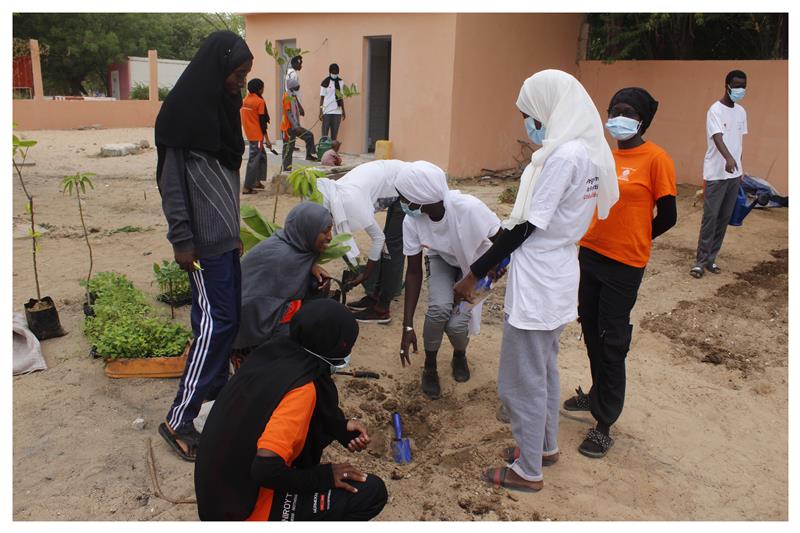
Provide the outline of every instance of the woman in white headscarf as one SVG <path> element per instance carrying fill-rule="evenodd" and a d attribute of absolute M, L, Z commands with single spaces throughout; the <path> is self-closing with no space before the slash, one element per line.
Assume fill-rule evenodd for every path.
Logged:
<path fill-rule="evenodd" d="M 474 284 L 503 259 L 513 252 L 505 298 L 505 319 L 498 382 L 498 393 L 509 415 L 517 446 L 501 452 L 510 465 L 486 470 L 482 478 L 493 485 L 521 491 L 539 491 L 543 485 L 542 466 L 554 463 L 559 457 L 557 439 L 560 389 L 557 362 L 560 334 L 566 324 L 577 318 L 577 298 L 579 271 L 576 245 L 586 231 L 596 210 L 598 218 L 605 219 L 619 195 L 614 161 L 603 132 L 603 125 L 598 112 L 584 88 L 573 76 L 559 70 L 543 70 L 524 81 L 517 101 L 529 138 L 542 147 L 534 153 L 522 176 L 513 211 L 503 225 L 507 230 L 481 258 L 471 264 L 469 273 L 455 288 L 455 299 L 473 300 Z"/>
<path fill-rule="evenodd" d="M 400 353 L 401 364 L 410 363 L 409 350 L 412 345 L 417 352 L 417 340 L 413 325 L 413 319 L 421 288 L 423 249 L 427 249 L 426 264 L 428 271 L 428 303 L 423 332 L 424 349 L 426 356 L 422 379 L 422 390 L 431 399 L 439 398 L 441 391 L 437 369 L 437 355 L 445 332 L 448 336 L 453 347 L 452 372 L 455 381 L 464 382 L 471 376 L 465 355 L 470 336 L 479 333 L 481 306 L 458 312 L 454 311 L 453 286 L 469 268 L 470 264 L 491 246 L 500 229 L 500 219 L 482 202 L 473 196 L 449 190 L 444 172 L 439 167 L 424 161 L 417 161 L 401 171 L 395 184 L 400 196 L 401 207 L 407 215 L 403 224 L 403 250 L 407 258 L 404 316 Z"/>

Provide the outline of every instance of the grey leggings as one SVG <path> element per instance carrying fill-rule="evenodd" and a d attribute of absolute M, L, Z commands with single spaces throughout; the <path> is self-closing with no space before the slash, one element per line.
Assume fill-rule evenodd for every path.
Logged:
<path fill-rule="evenodd" d="M 453 308 L 453 287 L 462 277 L 460 268 L 452 266 L 438 255 L 425 256 L 428 269 L 428 309 L 426 313 L 423 332 L 424 350 L 429 351 L 439 351 L 444 333 L 446 333 L 455 351 L 465 351 L 469 341 L 468 331 L 471 315 L 469 311 L 456 313 Z"/>

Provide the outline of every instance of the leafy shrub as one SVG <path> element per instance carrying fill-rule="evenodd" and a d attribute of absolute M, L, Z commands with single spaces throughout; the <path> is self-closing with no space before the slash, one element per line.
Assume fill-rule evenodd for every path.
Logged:
<path fill-rule="evenodd" d="M 135 83 L 130 92 L 129 98 L 135 100 L 149 100 L 149 85 L 141 83 Z M 171 89 L 170 87 L 158 87 L 158 100 L 163 102 Z"/>
<path fill-rule="evenodd" d="M 91 307 L 94 315 L 86 317 L 83 326 L 84 333 L 91 344 L 95 346 L 97 353 L 106 359 L 172 356 L 179 355 L 192 334 L 188 329 L 158 314 L 148 302 L 146 295 L 134 287 L 132 283 L 123 275 L 110 272 L 101 272 L 94 276 L 89 283 L 88 290 L 95 299 Z"/>

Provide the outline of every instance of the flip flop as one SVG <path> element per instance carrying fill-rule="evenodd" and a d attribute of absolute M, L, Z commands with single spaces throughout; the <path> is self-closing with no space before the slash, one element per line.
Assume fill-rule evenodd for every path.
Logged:
<path fill-rule="evenodd" d="M 510 464 L 517 460 L 520 455 L 520 447 L 508 447 L 501 450 L 500 457 Z M 557 462 L 559 458 L 559 453 L 557 452 L 548 456 L 542 455 L 542 466 L 551 466 Z"/>
<path fill-rule="evenodd" d="M 505 488 L 511 490 L 523 492 L 539 492 L 543 486 L 543 482 L 533 482 L 539 485 L 535 487 L 506 478 L 510 468 L 506 467 L 495 467 L 483 471 L 481 475 L 481 479 L 495 488 Z"/>
<path fill-rule="evenodd" d="M 256 191 L 252 189 L 243 189 L 242 192 L 243 195 L 256 194 Z"/>
<path fill-rule="evenodd" d="M 192 439 L 180 437 L 180 440 L 187 444 L 188 448 L 189 448 L 188 453 L 183 450 L 178 442 L 178 436 L 171 432 L 165 423 L 161 423 L 158 429 L 159 433 L 182 459 L 189 462 L 195 462 L 196 448 L 197 448 L 196 444 Z"/>

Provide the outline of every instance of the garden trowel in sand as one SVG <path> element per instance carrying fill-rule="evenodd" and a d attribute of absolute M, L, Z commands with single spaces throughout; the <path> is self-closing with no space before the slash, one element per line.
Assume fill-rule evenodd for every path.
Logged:
<path fill-rule="evenodd" d="M 405 464 L 410 463 L 412 458 L 411 447 L 409 439 L 402 436 L 402 425 L 399 413 L 395 412 L 392 416 L 392 421 L 394 429 L 395 437 L 392 443 L 392 451 L 395 462 L 399 464 Z"/>

